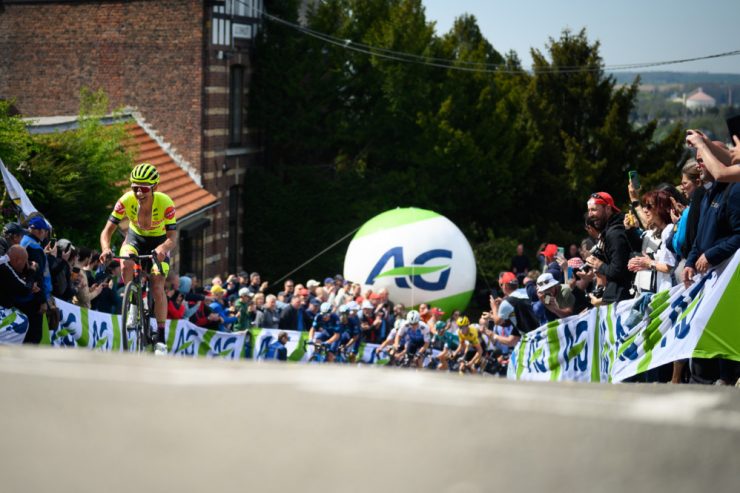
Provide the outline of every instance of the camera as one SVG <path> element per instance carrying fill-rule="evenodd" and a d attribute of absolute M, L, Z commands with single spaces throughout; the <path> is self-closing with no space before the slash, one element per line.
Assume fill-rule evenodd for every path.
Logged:
<path fill-rule="evenodd" d="M 592 291 L 592 295 L 596 298 L 603 298 L 605 287 L 603 286 L 598 286 Z"/>
<path fill-rule="evenodd" d="M 603 262 L 606 262 L 606 257 L 605 257 L 603 249 L 598 244 L 593 246 L 590 250 L 590 254 Z"/>

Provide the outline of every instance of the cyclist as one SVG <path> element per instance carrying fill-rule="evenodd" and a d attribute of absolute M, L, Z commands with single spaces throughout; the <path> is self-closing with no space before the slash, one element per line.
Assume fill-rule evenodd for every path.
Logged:
<path fill-rule="evenodd" d="M 355 362 L 359 348 L 359 343 L 361 331 L 357 317 L 350 316 L 350 308 L 346 303 L 338 307 L 338 315 L 339 321 L 338 326 L 338 330 L 340 334 L 340 345 L 346 348 L 350 347 L 352 348 L 349 356 L 350 362 Z"/>
<path fill-rule="evenodd" d="M 406 323 L 401 326 L 396 335 L 396 340 L 394 345 L 394 349 L 396 353 L 396 358 L 400 360 L 405 354 L 415 356 L 416 366 L 420 368 L 423 362 L 423 357 L 429 347 L 431 339 L 431 332 L 429 328 L 421 319 L 419 311 L 415 310 L 410 310 L 406 317 Z M 403 342 L 403 351 L 397 352 L 401 346 Z"/>
<path fill-rule="evenodd" d="M 157 324 L 157 332 L 155 348 L 155 354 L 167 354 L 164 331 L 167 311 L 167 300 L 164 288 L 165 279 L 169 270 L 169 255 L 177 241 L 175 205 L 171 198 L 165 194 L 156 191 L 160 179 L 156 168 L 148 163 L 142 163 L 133 168 L 130 176 L 131 190 L 125 193 L 117 202 L 100 236 L 101 253 L 100 258 L 101 263 L 107 262 L 113 255 L 111 248 L 111 238 L 122 219 L 126 218 L 130 221 L 126 238 L 120 250 L 120 256 L 127 256 L 131 254 L 148 254 L 155 251 L 164 272 L 159 272 L 155 264 L 152 267 L 150 279 L 151 283 L 150 293 L 154 296 L 154 313 Z M 132 281 L 134 261 L 125 259 L 122 272 L 124 283 Z"/>
<path fill-rule="evenodd" d="M 458 328 L 457 334 L 459 339 L 459 346 L 453 353 L 452 357 L 456 358 L 465 350 L 464 362 L 460 366 L 460 372 L 463 373 L 466 369 L 472 371 L 483 355 L 483 349 L 480 342 L 478 328 L 471 325 L 467 316 L 463 315 L 456 320 L 456 324 Z"/>
<path fill-rule="evenodd" d="M 325 302 L 320 305 L 319 315 L 317 314 L 309 331 L 308 340 L 314 343 L 318 342 L 328 346 L 327 355 L 327 361 L 333 362 L 340 342 L 339 319 L 336 314 L 332 313 L 332 306 L 330 302 Z"/>
<path fill-rule="evenodd" d="M 384 341 L 380 345 L 374 349 L 375 355 L 376 360 L 380 358 L 380 354 L 384 351 L 388 352 L 389 357 L 393 360 L 395 352 L 394 352 L 393 348 L 400 325 L 395 325 L 390 331 L 388 335 Z M 391 350 L 386 350 L 387 346 L 391 346 Z"/>
<path fill-rule="evenodd" d="M 436 325 L 437 331 L 436 339 L 441 343 L 441 351 L 437 356 L 439 363 L 438 369 L 443 370 L 448 370 L 448 362 L 453 352 L 457 350 L 459 346 L 459 339 L 456 333 L 452 330 L 447 328 L 447 324 L 440 320 Z"/>

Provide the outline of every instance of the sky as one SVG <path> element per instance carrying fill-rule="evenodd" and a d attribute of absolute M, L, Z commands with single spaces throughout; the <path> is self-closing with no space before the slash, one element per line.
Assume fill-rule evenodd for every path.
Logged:
<path fill-rule="evenodd" d="M 449 31 L 456 17 L 466 13 L 474 15 L 483 34 L 496 50 L 503 54 L 513 49 L 517 53 L 525 70 L 531 67 L 530 47 L 545 52 L 549 38 L 558 38 L 565 27 L 577 32 L 585 27 L 589 41 L 601 41 L 600 52 L 606 66 L 683 59 L 740 50 L 740 0 L 707 0 L 701 1 L 671 0 L 423 0 L 428 21 L 435 21 L 437 34 L 441 35 Z M 644 70 L 727 73 L 740 74 L 740 54 L 716 59 L 669 65 Z"/>

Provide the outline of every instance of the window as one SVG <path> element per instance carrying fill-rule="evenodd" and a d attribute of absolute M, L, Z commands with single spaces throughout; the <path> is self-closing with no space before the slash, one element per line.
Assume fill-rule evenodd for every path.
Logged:
<path fill-rule="evenodd" d="M 204 265 L 204 239 L 205 225 L 194 229 L 182 231 L 180 237 L 180 271 L 183 275 L 186 273 L 192 273 L 202 280 Z"/>
<path fill-rule="evenodd" d="M 229 145 L 234 146 L 241 145 L 242 141 L 243 125 L 243 106 L 244 84 L 244 67 L 240 65 L 233 65 L 230 70 L 229 103 Z"/>

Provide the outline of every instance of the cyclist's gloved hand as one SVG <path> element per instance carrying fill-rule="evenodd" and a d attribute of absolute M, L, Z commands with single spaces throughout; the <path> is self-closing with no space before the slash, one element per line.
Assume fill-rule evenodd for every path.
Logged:
<path fill-rule="evenodd" d="M 99 257 L 100 263 L 105 263 L 112 258 L 113 254 L 112 250 L 109 248 L 101 252 L 101 253 Z"/>

